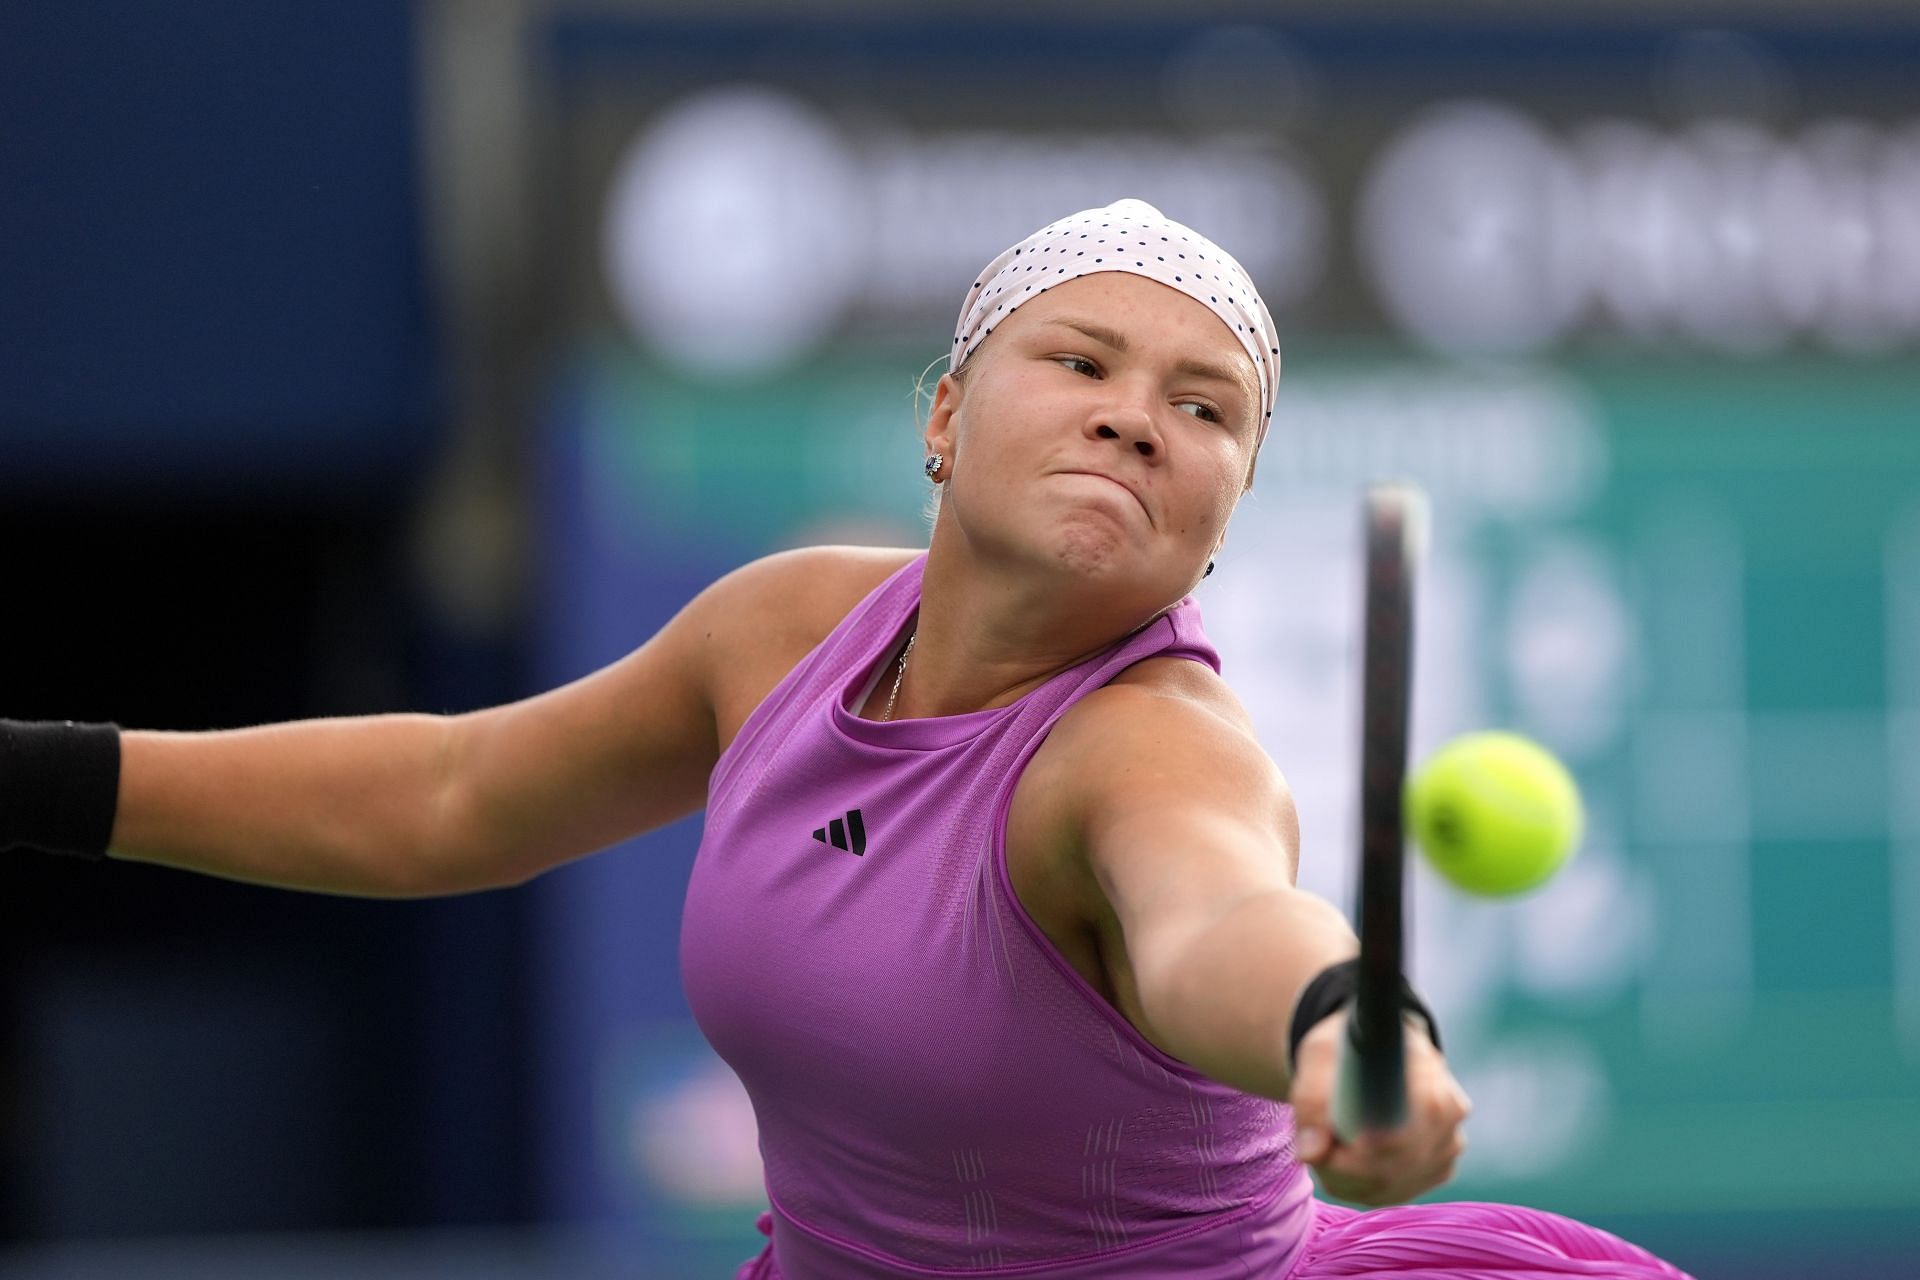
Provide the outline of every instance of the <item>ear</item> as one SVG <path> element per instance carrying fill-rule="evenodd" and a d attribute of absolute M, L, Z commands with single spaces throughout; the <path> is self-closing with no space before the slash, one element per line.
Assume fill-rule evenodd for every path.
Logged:
<path fill-rule="evenodd" d="M 926 454 L 941 453 L 951 462 L 957 455 L 956 445 L 958 432 L 957 416 L 964 396 L 964 386 L 949 373 L 942 375 L 937 384 L 923 439 Z"/>

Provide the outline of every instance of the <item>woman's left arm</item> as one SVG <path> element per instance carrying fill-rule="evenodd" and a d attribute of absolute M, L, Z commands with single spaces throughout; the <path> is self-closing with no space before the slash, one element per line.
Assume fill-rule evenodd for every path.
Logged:
<path fill-rule="evenodd" d="M 1115 685 L 1088 699 L 1067 748 L 1087 751 L 1071 813 L 1080 854 L 1119 926 L 1148 1038 L 1171 1055 L 1226 1085 L 1294 1104 L 1304 1159 L 1317 1161 L 1332 1193 L 1367 1203 L 1396 1203 L 1445 1180 L 1459 1151 L 1467 1102 L 1440 1055 L 1422 1038 L 1409 1040 L 1409 1122 L 1401 1131 L 1315 1147 L 1315 1134 L 1324 1134 L 1338 1058 L 1337 1016 L 1322 1023 L 1301 1043 L 1298 1079 L 1286 1053 L 1292 1009 L 1304 985 L 1326 966 L 1358 954 L 1358 942 L 1342 913 L 1323 899 L 1294 887 L 1299 832 L 1287 784 L 1233 706 L 1216 707 L 1139 686 Z"/>

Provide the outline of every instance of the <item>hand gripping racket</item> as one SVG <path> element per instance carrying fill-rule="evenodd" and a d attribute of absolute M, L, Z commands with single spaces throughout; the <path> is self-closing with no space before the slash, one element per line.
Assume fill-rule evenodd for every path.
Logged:
<path fill-rule="evenodd" d="M 1361 761 L 1361 843 L 1356 915 L 1361 948 L 1356 991 L 1332 1111 L 1334 1130 L 1345 1139 L 1365 1129 L 1392 1129 L 1404 1122 L 1406 1112 L 1404 1034 L 1402 1029 L 1404 841 L 1402 802 L 1406 766 L 1411 684 L 1414 586 L 1425 543 L 1428 510 L 1423 493 L 1412 485 L 1381 485 L 1368 491 L 1365 514 L 1365 575 Z"/>

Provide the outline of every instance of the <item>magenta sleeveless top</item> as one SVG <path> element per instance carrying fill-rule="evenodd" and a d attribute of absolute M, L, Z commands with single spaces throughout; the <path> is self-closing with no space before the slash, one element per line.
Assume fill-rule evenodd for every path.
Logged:
<path fill-rule="evenodd" d="M 1003 830 L 1016 780 L 1053 725 L 1077 701 L 1143 658 L 1171 655 L 1220 666 L 1191 599 L 1005 707 L 948 717 L 874 723 L 855 713 L 905 639 L 919 603 L 923 555 L 870 593 L 753 711 L 711 775 L 705 830 L 688 889 L 680 951 L 691 1010 L 711 1043 L 743 1081 L 755 1107 L 771 1212 L 771 1246 L 751 1274 L 793 1280 L 873 1280 L 895 1276 L 1182 1277 L 1194 1280 L 1281 1276 L 1291 1267 L 1314 1220 L 1310 1177 L 1292 1158 L 1291 1110 L 1213 1081 L 1153 1047 L 1070 967 L 1017 901 L 1007 870 Z"/>

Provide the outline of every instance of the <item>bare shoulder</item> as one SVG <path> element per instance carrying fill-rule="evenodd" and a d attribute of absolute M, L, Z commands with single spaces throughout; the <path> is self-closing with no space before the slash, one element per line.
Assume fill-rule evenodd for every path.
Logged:
<path fill-rule="evenodd" d="M 644 644 L 607 666 L 539 695 L 454 718 L 446 749 L 447 807 L 476 848 L 488 847 L 502 882 L 516 882 L 549 867 L 683 816 L 701 806 L 713 765 L 751 711 L 807 651 L 871 588 L 918 553 L 909 550 L 825 547 L 790 551 L 756 560 L 709 585 Z"/>
<path fill-rule="evenodd" d="M 1255 735 L 1252 720 L 1241 701 L 1222 677 L 1206 664 L 1185 658 L 1154 657 L 1134 664 L 1079 705 L 1093 703 L 1096 714 L 1115 714 L 1115 706 L 1129 704 L 1130 700 L 1147 698 L 1183 704 L 1196 711 L 1204 711 L 1251 739 Z"/>
<path fill-rule="evenodd" d="M 756 620 L 766 622 L 773 613 L 804 626 L 831 615 L 835 622 L 884 579 L 924 552 L 911 548 L 823 545 L 787 549 L 758 558 L 723 576 L 707 592 L 724 611 L 763 615 Z"/>
<path fill-rule="evenodd" d="M 773 553 L 732 571 L 701 594 L 701 622 L 721 746 L 729 742 L 745 719 L 799 661 L 833 630 L 862 599 L 923 551 L 911 548 L 851 546 L 810 546 Z"/>
<path fill-rule="evenodd" d="M 1205 664 L 1182 658 L 1152 658 L 1136 664 L 1074 705 L 1054 731 L 1060 759 L 1085 780 L 1079 789 L 1084 801 L 1101 812 L 1130 809 L 1136 796 L 1155 804 L 1166 803 L 1174 792 L 1213 796 L 1232 789 L 1257 806 L 1291 809 L 1284 777 L 1259 743 L 1251 717 L 1225 680 Z M 1087 768 L 1096 758 L 1106 761 L 1105 768 Z"/>
<path fill-rule="evenodd" d="M 1129 905 L 1120 899 L 1167 892 L 1168 859 L 1140 834 L 1183 832 L 1182 842 L 1228 851 L 1234 866 L 1214 866 L 1207 875 L 1222 894 L 1257 885 L 1292 885 L 1297 867 L 1298 827 L 1291 794 L 1280 769 L 1258 742 L 1250 715 L 1225 681 L 1207 666 L 1185 659 L 1146 659 L 1076 704 L 1060 721 L 1033 763 L 1053 801 L 1062 870 L 1078 883 L 1082 918 L 1104 934 L 1116 926 Z M 1191 853 L 1179 860 L 1189 875 L 1200 869 Z M 1208 833 L 1233 833 L 1215 842 Z M 1201 887 L 1190 880 L 1184 892 Z"/>
<path fill-rule="evenodd" d="M 1008 850 L 1017 892 L 1053 941 L 1096 989 L 1150 1039 L 1154 1038 L 1136 978 L 1136 952 L 1199 921 L 1209 920 L 1246 896 L 1292 886 L 1297 866 L 1298 830 L 1290 792 L 1278 768 L 1259 744 L 1244 706 L 1216 672 L 1189 659 L 1157 658 L 1143 661 L 1075 704 L 1054 727 L 1021 778 L 1009 817 Z"/>

